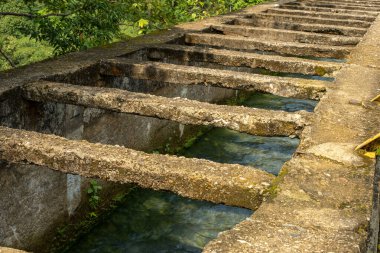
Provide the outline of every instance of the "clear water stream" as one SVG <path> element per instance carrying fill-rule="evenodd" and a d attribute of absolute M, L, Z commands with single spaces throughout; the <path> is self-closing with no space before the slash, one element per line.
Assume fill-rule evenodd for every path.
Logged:
<path fill-rule="evenodd" d="M 201 252 L 206 243 L 217 237 L 219 232 L 227 230 L 253 214 L 252 210 L 215 204 L 207 202 L 192 200 L 178 196 L 173 193 L 136 188 L 128 196 L 126 201 L 112 214 L 110 218 L 93 229 L 91 233 L 79 240 L 68 252 L 79 253 L 161 253 L 194 253 Z M 183 151 L 182 156 L 202 158 L 224 163 L 237 163 L 260 168 L 277 175 L 283 163 L 289 159 L 299 144 L 299 140 L 286 137 L 260 137 L 236 132 L 231 130 L 215 128 L 203 135 L 189 148 Z M 317 102 L 303 100 L 284 98 L 266 94 L 255 93 L 244 102 L 245 106 L 288 111 L 304 110 L 312 111 Z"/>

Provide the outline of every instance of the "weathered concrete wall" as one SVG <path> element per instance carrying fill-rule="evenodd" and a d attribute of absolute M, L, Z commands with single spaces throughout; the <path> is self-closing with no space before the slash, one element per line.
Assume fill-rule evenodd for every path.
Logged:
<path fill-rule="evenodd" d="M 68 209 L 74 207 L 71 206 L 73 200 L 68 198 L 70 187 L 67 187 L 69 182 L 66 175 L 43 167 L 31 165 L 17 165 L 0 162 L 0 183 L 1 187 L 0 196 L 2 203 L 0 206 L 0 231 L 1 245 L 19 248 L 36 249 L 46 242 L 46 234 L 54 234 L 56 231 L 56 225 L 68 218 Z"/>
<path fill-rule="evenodd" d="M 39 166 L 10 164 L 3 162 L 0 166 L 0 197 L 2 204 L 0 210 L 0 244 L 4 245 L 37 252 L 44 252 L 49 246 L 47 242 L 52 240 L 59 227 L 80 214 L 88 203 L 86 191 L 90 180 L 76 175 L 59 173 Z M 71 139 L 84 139 L 91 142 L 118 145 L 145 151 L 151 151 L 166 145 L 173 147 L 177 146 L 201 129 L 196 126 L 187 126 L 170 121 L 155 118 L 107 111 L 79 106 L 56 103 L 42 103 L 26 101 L 21 98 L 17 89 L 12 92 L 4 95 L 0 101 L 0 124 L 6 126 L 62 136 Z M 162 85 L 162 89 L 153 90 L 154 84 L 143 84 L 142 89 L 147 89 L 168 97 L 177 96 L 216 102 L 236 95 L 235 91 L 221 88 L 200 87 L 175 87 Z M 91 67 L 67 77 L 70 82 L 85 85 L 108 86 L 107 82 L 100 79 Z M 101 191 L 113 193 L 118 190 L 123 190 L 119 184 L 100 182 L 104 189 Z M 127 89 L 125 81 L 116 78 L 111 84 L 115 87 Z"/>
<path fill-rule="evenodd" d="M 23 106 L 23 102 L 19 100 L 13 98 L 19 95 L 18 89 L 14 89 L 6 92 L 0 95 L 0 122 L 5 126 L 17 128 L 18 127 L 22 124 L 23 119 L 23 115 L 19 113 L 19 112 Z"/>

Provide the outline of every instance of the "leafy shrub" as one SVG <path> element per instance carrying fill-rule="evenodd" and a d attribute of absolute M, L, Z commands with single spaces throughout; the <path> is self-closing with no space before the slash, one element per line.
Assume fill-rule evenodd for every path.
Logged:
<path fill-rule="evenodd" d="M 85 49 L 126 38 L 148 33 L 155 30 L 167 28 L 178 23 L 192 21 L 240 9 L 250 5 L 259 3 L 264 0 L 143 0 L 139 1 L 131 0 L 70 0 L 64 1 L 42 0 L 0 0 L 0 71 L 11 67 L 11 62 L 6 60 L 3 54 L 7 54 L 16 66 L 20 66 L 44 59 L 52 56 Z M 19 16 L 4 14 L 10 12 L 25 15 Z"/>

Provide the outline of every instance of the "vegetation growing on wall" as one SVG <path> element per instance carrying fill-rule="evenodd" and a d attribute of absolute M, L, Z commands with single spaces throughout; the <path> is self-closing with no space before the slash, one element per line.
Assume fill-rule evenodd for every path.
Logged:
<path fill-rule="evenodd" d="M 24 65 L 47 58 L 52 56 L 85 49 L 126 38 L 148 33 L 154 30 L 167 28 L 178 23 L 191 21 L 240 9 L 249 5 L 258 3 L 264 0 L 143 0 L 139 1 L 127 0 L 62 0 L 58 1 L 50 0 L 0 0 L 0 70 Z"/>

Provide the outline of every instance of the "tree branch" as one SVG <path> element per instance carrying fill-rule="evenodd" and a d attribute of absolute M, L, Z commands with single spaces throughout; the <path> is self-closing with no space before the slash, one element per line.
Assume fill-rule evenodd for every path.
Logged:
<path fill-rule="evenodd" d="M 44 15 L 37 15 L 28 13 L 24 13 L 8 12 L 0 12 L 0 16 L 16 16 L 20 17 L 37 18 L 44 18 L 53 16 L 57 16 L 64 17 L 72 14 L 70 13 L 52 13 Z"/>
<path fill-rule="evenodd" d="M 10 57 L 4 52 L 3 52 L 1 48 L 0 49 L 0 53 L 13 68 L 17 67 L 16 66 L 16 65 Z"/>

